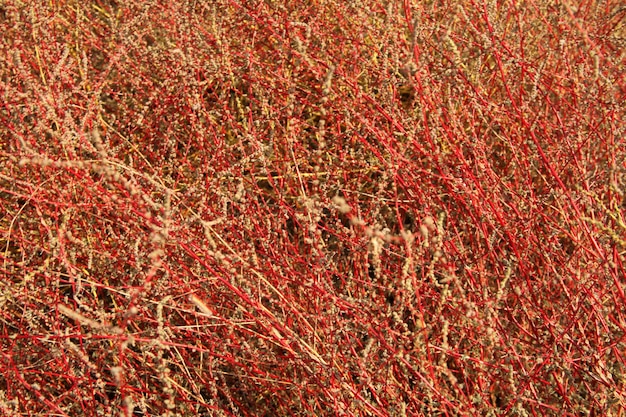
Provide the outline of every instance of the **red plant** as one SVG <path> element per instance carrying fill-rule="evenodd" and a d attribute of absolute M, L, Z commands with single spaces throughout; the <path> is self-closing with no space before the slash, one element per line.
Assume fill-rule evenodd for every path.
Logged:
<path fill-rule="evenodd" d="M 182 1 L 56 1 L 28 3 L 6 0 L 1 4 L 0 129 L 0 409 L 3 415 L 203 415 L 208 416 L 619 415 L 626 405 L 624 367 L 626 315 L 624 289 L 626 150 L 624 132 L 626 11 L 619 1 L 541 2 L 487 1 L 370 2 Z"/>

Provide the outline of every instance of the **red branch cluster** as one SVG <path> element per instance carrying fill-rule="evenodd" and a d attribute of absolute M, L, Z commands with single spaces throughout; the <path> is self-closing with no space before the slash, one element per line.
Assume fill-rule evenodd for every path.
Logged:
<path fill-rule="evenodd" d="M 0 414 L 84 416 L 358 416 L 617 415 L 626 405 L 625 376 L 626 120 L 626 11 L 620 0 L 567 2 L 478 0 L 448 1 L 280 1 L 266 0 L 164 1 L 68 0 L 29 2 L 6 0 L 0 9 Z"/>

